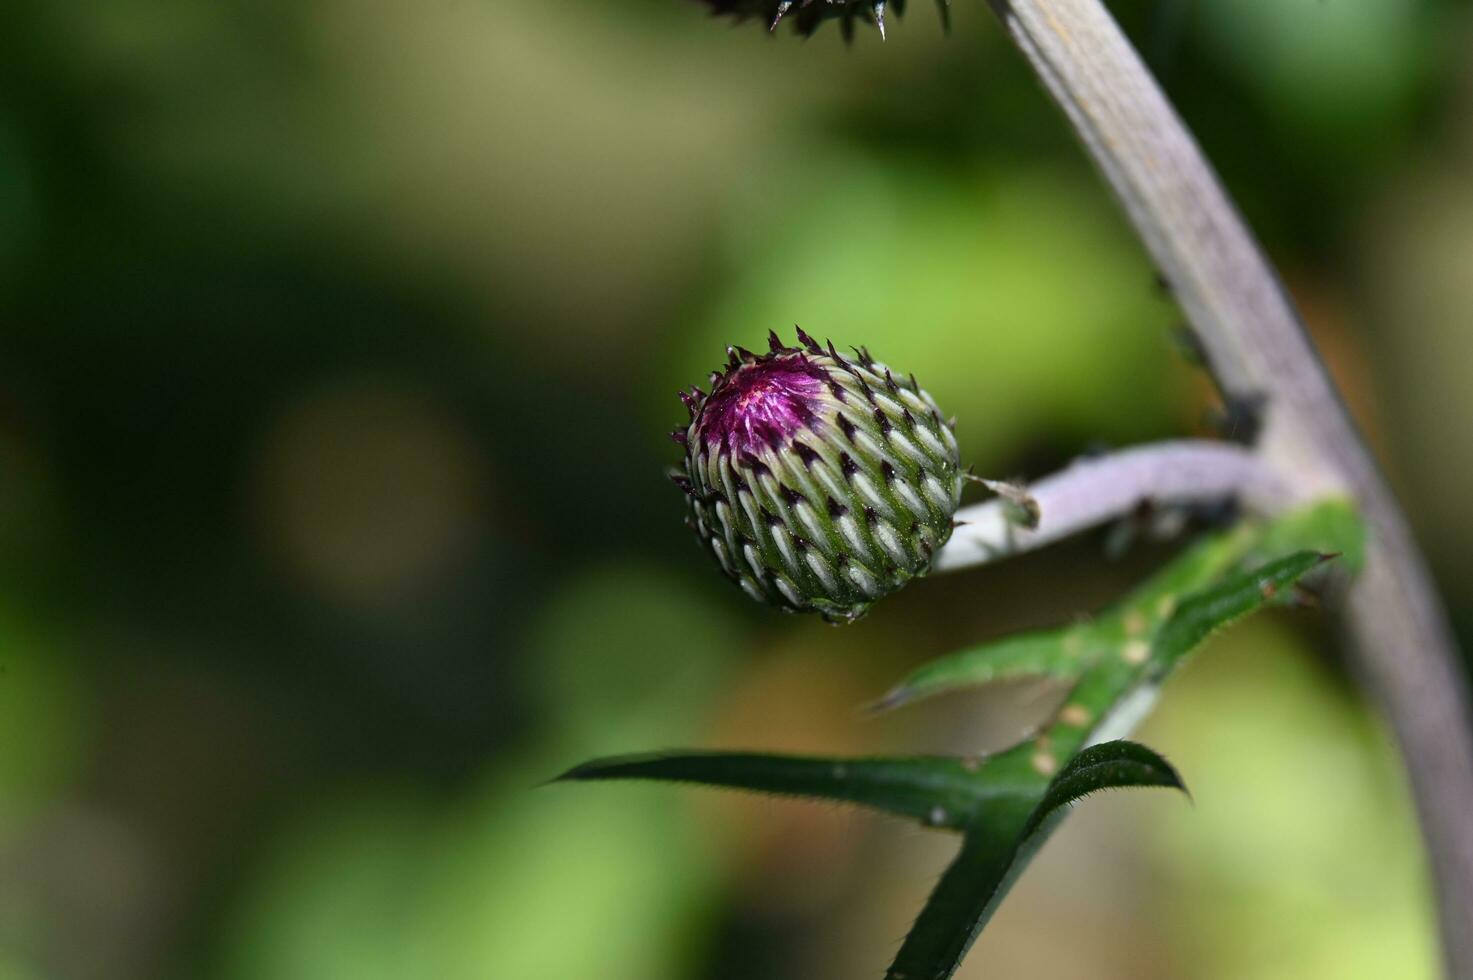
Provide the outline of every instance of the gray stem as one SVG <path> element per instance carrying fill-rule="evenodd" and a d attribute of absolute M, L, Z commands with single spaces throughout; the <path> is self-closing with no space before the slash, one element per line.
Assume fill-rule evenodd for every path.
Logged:
<path fill-rule="evenodd" d="M 1101 456 L 1079 459 L 1063 470 L 1027 486 L 1026 493 L 1037 506 L 1038 520 L 1033 528 L 1019 524 L 1014 503 L 1002 497 L 962 509 L 954 516 L 959 525 L 933 562 L 933 571 L 949 571 L 970 567 L 1046 545 L 1108 521 L 1129 515 L 1144 503 L 1206 503 L 1237 498 L 1260 512 L 1276 510 L 1291 502 L 1292 494 L 1263 464 L 1255 452 L 1233 444 L 1184 440 L 1141 446 Z"/>
<path fill-rule="evenodd" d="M 1283 288 L 1195 142 L 1100 0 L 989 0 L 992 8 L 1067 116 L 1117 196 L 1195 329 L 1225 398 L 1243 404 L 1262 403 L 1264 417 L 1259 451 L 1265 463 L 1305 494 L 1344 491 L 1355 497 L 1372 535 L 1367 566 L 1347 597 L 1353 668 L 1395 731 L 1411 783 L 1437 888 L 1448 976 L 1473 979 L 1473 732 L 1460 658 L 1432 580 L 1398 505 L 1327 376 Z"/>

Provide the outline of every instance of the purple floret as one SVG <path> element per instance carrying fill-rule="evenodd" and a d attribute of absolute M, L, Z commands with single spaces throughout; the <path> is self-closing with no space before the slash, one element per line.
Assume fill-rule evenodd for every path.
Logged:
<path fill-rule="evenodd" d="M 753 452 L 767 447 L 780 448 L 803 428 L 818 429 L 818 412 L 827 378 L 824 369 L 801 354 L 786 354 L 761 358 L 732 369 L 722 378 L 701 407 L 698 430 L 706 445 L 740 454 Z"/>

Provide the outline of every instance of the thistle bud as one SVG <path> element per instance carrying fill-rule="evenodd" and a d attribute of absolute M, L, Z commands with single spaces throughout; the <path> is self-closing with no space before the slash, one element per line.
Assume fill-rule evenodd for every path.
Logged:
<path fill-rule="evenodd" d="M 883 39 L 886 31 L 887 12 L 904 13 L 905 0 L 700 0 L 717 16 L 731 16 L 739 21 L 756 18 L 767 24 L 770 31 L 775 31 L 786 19 L 802 36 L 812 35 L 824 21 L 837 20 L 846 40 L 852 39 L 856 21 L 874 24 Z M 949 0 L 935 0 L 944 26 L 949 26 Z"/>
<path fill-rule="evenodd" d="M 910 377 L 900 379 L 860 347 L 853 358 L 838 353 L 831 341 L 825 350 L 799 329 L 799 347 L 788 347 L 770 333 L 770 351 L 760 356 L 733 346 L 724 371 L 712 373 L 710 393 L 694 388 L 679 395 L 691 413 L 688 426 L 671 434 L 685 449 L 684 472 L 672 476 L 689 498 L 689 523 L 725 573 L 753 598 L 794 612 L 818 612 L 831 622 L 849 622 L 861 616 L 874 601 L 928 571 L 935 551 L 949 539 L 962 485 L 957 439 L 932 398 Z"/>

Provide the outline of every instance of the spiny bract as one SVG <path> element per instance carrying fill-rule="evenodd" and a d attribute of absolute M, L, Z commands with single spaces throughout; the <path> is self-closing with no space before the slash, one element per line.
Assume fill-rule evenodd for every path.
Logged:
<path fill-rule="evenodd" d="M 824 20 L 839 19 L 845 40 L 852 38 L 854 24 L 857 19 L 872 23 L 878 28 L 882 39 L 885 35 L 887 11 L 892 10 L 899 14 L 904 14 L 906 0 L 699 0 L 717 16 L 730 15 L 740 21 L 758 17 L 774 31 L 785 18 L 793 23 L 797 32 L 805 36 L 812 35 Z M 944 25 L 949 25 L 949 0 L 936 0 Z"/>
<path fill-rule="evenodd" d="M 928 571 L 935 551 L 950 538 L 963 482 L 957 440 L 933 399 L 910 377 L 899 379 L 861 347 L 853 359 L 840 354 L 831 342 L 824 349 L 800 329 L 797 347 L 786 347 L 774 332 L 764 356 L 732 346 L 725 371 L 712 373 L 710 394 L 694 388 L 679 395 L 691 413 L 688 426 L 671 434 L 685 449 L 685 469 L 672 477 L 687 495 L 691 512 L 688 521 L 726 574 L 753 598 L 791 611 L 818 612 L 831 622 L 849 622 L 861 616 L 874 601 Z"/>

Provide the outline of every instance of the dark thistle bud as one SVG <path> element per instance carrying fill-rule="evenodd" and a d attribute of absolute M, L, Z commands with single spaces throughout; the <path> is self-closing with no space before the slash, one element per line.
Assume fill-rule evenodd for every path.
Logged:
<path fill-rule="evenodd" d="M 692 526 L 727 575 L 755 599 L 792 611 L 816 611 L 832 622 L 854 621 L 876 600 L 928 571 L 935 551 L 949 539 L 962 485 L 957 441 L 934 401 L 909 375 L 899 378 L 861 347 L 853 359 L 839 353 L 831 343 L 824 349 L 799 329 L 799 347 L 787 347 L 772 333 L 769 352 L 760 356 L 733 346 L 724 372 L 714 375 L 710 394 L 694 389 L 679 394 L 692 415 L 688 426 L 672 434 L 685 449 L 685 470 L 673 477 L 689 499 Z"/>
<path fill-rule="evenodd" d="M 839 19 L 844 39 L 852 39 L 855 21 L 871 23 L 877 27 L 883 39 L 885 35 L 887 10 L 903 15 L 906 0 L 699 0 L 717 16 L 732 16 L 738 20 L 759 19 L 773 31 L 785 20 L 793 24 L 797 32 L 805 36 L 812 35 L 825 20 Z M 949 26 L 949 0 L 936 0 L 944 25 Z"/>

